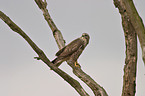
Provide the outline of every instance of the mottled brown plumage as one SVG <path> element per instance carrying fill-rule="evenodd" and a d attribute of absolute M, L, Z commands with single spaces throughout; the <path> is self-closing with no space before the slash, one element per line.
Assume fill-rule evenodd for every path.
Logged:
<path fill-rule="evenodd" d="M 62 62 L 70 59 L 70 57 L 71 57 L 75 58 L 73 56 L 77 57 L 74 59 L 77 60 L 79 56 L 80 56 L 82 52 L 89 42 L 89 38 L 90 38 L 88 34 L 87 33 L 83 33 L 81 37 L 76 39 L 67 45 L 63 48 L 59 50 L 56 54 L 57 58 L 56 58 L 51 62 L 54 64 L 58 67 Z M 79 52 L 79 53 L 76 52 L 80 51 Z M 75 56 L 76 55 L 78 56 Z"/>

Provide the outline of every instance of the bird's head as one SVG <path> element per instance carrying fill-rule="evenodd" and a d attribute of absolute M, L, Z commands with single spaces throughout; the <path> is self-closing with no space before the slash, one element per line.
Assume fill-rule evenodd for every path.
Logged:
<path fill-rule="evenodd" d="M 81 37 L 88 45 L 90 37 L 87 33 L 83 33 Z"/>

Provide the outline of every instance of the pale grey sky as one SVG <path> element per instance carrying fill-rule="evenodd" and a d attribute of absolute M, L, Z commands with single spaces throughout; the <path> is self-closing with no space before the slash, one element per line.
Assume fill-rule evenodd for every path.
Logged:
<path fill-rule="evenodd" d="M 113 4 L 113 0 L 47 0 L 49 12 L 55 23 L 62 33 L 67 44 L 73 40 L 81 36 L 84 31 L 90 35 L 90 42 L 79 59 L 79 63 L 81 64 L 83 70 L 88 74 L 98 83 L 105 88 L 109 96 L 120 96 L 122 89 L 123 71 L 125 56 L 125 45 L 123 32 L 121 24 L 120 14 Z M 1 20 L 0 21 L 0 72 L 0 96 L 79 96 L 77 92 L 67 83 L 59 76 L 40 61 L 34 60 L 33 57 L 37 56 L 37 55 L 22 37 L 15 33 Z M 51 31 L 48 25 L 44 19 L 41 10 L 37 6 L 33 0 L 0 0 L 0 10 L 6 14 L 19 26 L 23 29 L 40 48 L 44 50 L 49 59 L 52 60 L 55 58 L 55 54 L 58 50 L 57 46 L 54 39 Z M 141 51 L 139 43 L 138 46 L 139 51 L 138 54 L 137 79 L 137 87 L 136 96 L 145 96 L 145 70 L 144 65 L 141 59 Z M 144 7 L 145 1 L 143 0 L 134 0 L 137 8 L 141 17 L 145 22 L 145 5 Z M 60 67 L 67 72 L 76 79 L 80 81 L 77 77 L 72 74 L 71 68 L 65 63 Z M 93 96 L 93 94 L 89 88 L 81 82 L 84 88 Z"/>

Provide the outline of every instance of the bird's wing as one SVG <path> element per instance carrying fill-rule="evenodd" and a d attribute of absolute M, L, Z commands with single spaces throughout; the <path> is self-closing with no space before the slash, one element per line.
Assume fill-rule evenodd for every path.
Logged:
<path fill-rule="evenodd" d="M 79 38 L 73 41 L 63 48 L 59 50 L 56 54 L 56 56 L 65 57 L 69 56 L 79 49 L 81 45 L 82 47 L 83 45 L 83 41 Z"/>

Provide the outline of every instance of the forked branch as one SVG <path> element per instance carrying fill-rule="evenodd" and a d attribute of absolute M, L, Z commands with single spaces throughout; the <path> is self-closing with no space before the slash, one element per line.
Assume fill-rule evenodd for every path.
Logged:
<path fill-rule="evenodd" d="M 78 81 L 74 79 L 66 73 L 60 69 L 54 66 L 46 56 L 42 50 L 34 43 L 24 31 L 20 28 L 7 16 L 2 12 L 0 10 L 0 17 L 13 31 L 17 33 L 24 38 L 36 53 L 38 54 L 39 58 L 40 59 L 48 66 L 59 75 L 73 87 L 81 96 L 89 96 L 88 94 L 82 87 Z"/>
<path fill-rule="evenodd" d="M 73 71 L 73 73 L 85 83 L 91 88 L 95 95 L 96 96 L 108 96 L 106 92 L 103 88 L 104 87 L 102 87 L 98 84 L 88 75 L 84 72 L 83 72 L 81 68 L 77 68 L 72 65 L 74 65 L 73 63 L 75 62 L 71 62 L 71 60 L 70 60 L 66 62 L 68 63 L 68 65 L 72 67 Z M 63 48 L 65 45 L 65 43 L 63 37 L 61 33 L 56 26 L 53 21 L 49 14 L 48 10 L 46 8 L 47 5 L 46 0 L 44 2 L 41 0 L 35 0 L 35 1 L 38 6 L 42 11 L 45 19 L 49 25 L 53 33 L 55 39 L 58 45 L 59 49 Z"/>
<path fill-rule="evenodd" d="M 142 56 L 144 64 L 145 66 L 145 28 L 143 22 L 136 9 L 134 5 L 133 0 L 113 0 L 116 2 L 122 3 L 121 4 L 121 7 L 118 7 L 117 5 L 116 8 L 117 6 L 120 11 L 120 8 L 122 7 L 125 8 L 123 9 L 127 15 L 133 27 L 136 32 L 139 39 L 142 50 Z"/>

